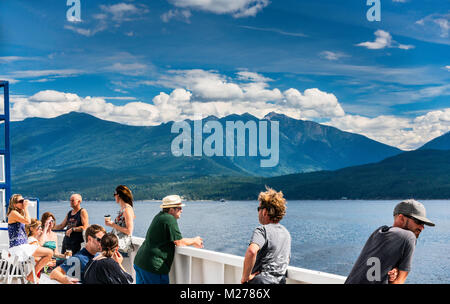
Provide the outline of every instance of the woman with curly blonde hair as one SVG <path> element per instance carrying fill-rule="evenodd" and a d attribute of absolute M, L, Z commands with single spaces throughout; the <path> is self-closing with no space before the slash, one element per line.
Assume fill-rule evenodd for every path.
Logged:
<path fill-rule="evenodd" d="M 291 242 L 291 237 L 289 232 L 284 226 L 279 223 L 286 213 L 286 202 L 282 192 L 278 192 L 266 186 L 266 191 L 260 193 L 258 197 L 259 205 L 257 208 L 258 214 L 258 219 L 261 225 L 254 230 L 251 240 L 245 255 L 241 283 L 260 284 L 285 284 L 287 269 L 290 260 Z"/>

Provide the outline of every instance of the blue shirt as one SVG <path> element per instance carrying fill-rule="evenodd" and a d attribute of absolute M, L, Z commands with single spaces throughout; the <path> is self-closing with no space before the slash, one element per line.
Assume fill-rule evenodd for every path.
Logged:
<path fill-rule="evenodd" d="M 87 248 L 84 248 L 81 250 L 73 256 L 69 258 L 63 263 L 60 266 L 68 276 L 77 278 L 79 279 L 81 283 L 83 283 L 84 275 L 85 268 L 89 261 L 91 261 L 95 256 L 89 253 L 86 249 Z M 79 265 L 79 270 L 77 266 L 77 265 Z"/>
<path fill-rule="evenodd" d="M 15 222 L 17 223 L 8 224 L 9 245 L 10 248 L 24 244 L 28 244 L 28 239 L 25 230 L 25 224 L 19 222 Z"/>

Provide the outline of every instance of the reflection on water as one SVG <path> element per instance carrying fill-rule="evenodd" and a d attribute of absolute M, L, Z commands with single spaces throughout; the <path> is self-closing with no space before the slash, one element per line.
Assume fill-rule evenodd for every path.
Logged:
<path fill-rule="evenodd" d="M 375 229 L 384 224 L 392 225 L 393 221 L 392 210 L 399 201 L 289 201 L 286 217 L 280 222 L 290 231 L 292 238 L 291 266 L 299 267 L 343 275 L 348 275 L 366 240 Z M 191 237 L 199 235 L 203 238 L 206 249 L 244 256 L 253 230 L 259 224 L 256 211 L 257 201 L 230 201 L 224 202 L 194 201 L 187 202 L 179 222 L 180 229 L 184 237 Z M 436 223 L 436 227 L 425 227 L 418 240 L 411 273 L 410 273 L 406 283 L 450 283 L 450 217 L 450 201 L 422 201 L 426 207 L 428 217 Z M 160 202 L 139 201 L 134 203 L 136 216 L 134 236 L 144 237 L 154 215 L 160 211 Z M 88 210 L 90 222 L 104 225 L 103 214 L 115 215 L 119 208 L 115 202 L 94 202 L 86 201 L 81 205 Z M 40 214 L 49 211 L 53 212 L 59 224 L 70 209 L 68 202 L 41 202 Z"/>

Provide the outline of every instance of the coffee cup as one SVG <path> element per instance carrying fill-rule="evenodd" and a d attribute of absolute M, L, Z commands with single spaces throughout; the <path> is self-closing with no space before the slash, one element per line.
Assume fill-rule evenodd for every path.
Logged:
<path fill-rule="evenodd" d="M 105 223 L 107 221 L 111 221 L 111 216 L 109 215 L 104 215 Z"/>

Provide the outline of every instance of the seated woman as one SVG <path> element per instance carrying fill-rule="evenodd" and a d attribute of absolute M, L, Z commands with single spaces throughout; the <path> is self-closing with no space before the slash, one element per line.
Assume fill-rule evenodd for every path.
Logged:
<path fill-rule="evenodd" d="M 31 256 L 39 259 L 35 267 L 35 274 L 39 273 L 44 266 L 52 259 L 52 251 L 46 248 L 44 248 L 36 244 L 29 244 L 25 229 L 25 224 L 30 224 L 31 221 L 28 210 L 28 200 L 26 200 L 19 194 L 15 194 L 11 196 L 7 213 L 8 221 L 9 249 L 9 253 L 16 255 L 22 260 L 24 260 Z M 29 282 L 35 282 L 31 271 L 26 278 Z"/>
<path fill-rule="evenodd" d="M 28 242 L 29 244 L 41 246 L 39 239 L 41 238 L 42 232 L 42 228 L 41 223 L 38 219 L 32 218 L 30 223 L 25 226 L 26 233 L 28 238 Z"/>
<path fill-rule="evenodd" d="M 86 269 L 84 273 L 84 284 L 131 284 L 133 280 L 132 276 L 126 272 L 122 265 L 123 259 L 122 255 L 118 252 L 118 237 L 113 233 L 106 233 L 101 239 L 102 253 L 96 257 L 86 265 Z"/>
<path fill-rule="evenodd" d="M 41 218 L 41 222 L 43 225 L 43 237 L 41 238 L 42 246 L 50 249 L 53 251 L 53 255 L 56 259 L 56 264 L 57 266 L 64 262 L 67 256 L 71 256 L 71 253 L 62 254 L 60 253 L 57 245 L 58 243 L 58 236 L 53 230 L 56 224 L 55 225 L 56 220 L 54 215 L 50 212 L 45 212 Z"/>
<path fill-rule="evenodd" d="M 25 227 L 28 238 L 28 243 L 34 245 L 41 246 L 41 241 L 43 233 L 42 230 L 41 221 L 38 220 L 32 217 L 31 222 L 31 223 L 26 225 Z M 47 273 L 54 267 L 56 266 L 56 261 L 54 260 L 50 260 L 44 267 L 44 272 Z M 36 258 L 35 257 L 36 264 L 40 259 L 40 257 Z M 37 277 L 40 277 L 40 273 L 37 273 Z"/>

